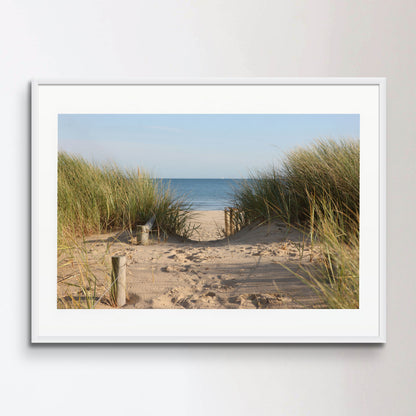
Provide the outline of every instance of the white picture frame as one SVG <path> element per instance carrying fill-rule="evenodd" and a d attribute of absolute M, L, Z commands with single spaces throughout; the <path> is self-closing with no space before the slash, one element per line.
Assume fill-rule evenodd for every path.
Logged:
<path fill-rule="evenodd" d="M 32 81 L 32 88 L 32 307 L 31 343 L 323 343 L 386 343 L 386 80 L 381 78 L 214 78 L 210 79 L 146 79 L 124 82 L 56 81 Z M 355 310 L 332 309 L 260 310 L 57 310 L 56 303 L 56 218 L 57 115 L 67 113 L 154 113 L 314 113 L 360 113 L 361 178 L 360 184 L 360 308 Z"/>

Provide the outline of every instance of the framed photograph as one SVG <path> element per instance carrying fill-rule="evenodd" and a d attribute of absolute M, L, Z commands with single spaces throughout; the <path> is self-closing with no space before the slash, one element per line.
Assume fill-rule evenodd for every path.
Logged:
<path fill-rule="evenodd" d="M 239 78 L 235 79 L 141 80 L 134 82 L 32 82 L 32 343 L 122 342 L 139 343 L 287 343 L 362 342 L 381 343 L 386 342 L 386 276 L 385 259 L 386 215 L 386 84 L 384 78 L 323 78 L 317 79 Z"/>

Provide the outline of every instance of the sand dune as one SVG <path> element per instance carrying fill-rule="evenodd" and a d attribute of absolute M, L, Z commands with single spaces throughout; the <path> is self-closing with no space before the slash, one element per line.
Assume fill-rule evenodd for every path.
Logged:
<path fill-rule="evenodd" d="M 87 240 L 86 246 L 90 265 L 97 277 L 99 285 L 97 298 L 103 296 L 97 305 L 98 309 L 110 307 L 105 291 L 108 286 L 108 269 L 99 264 L 104 257 L 109 265 L 110 256 L 123 254 L 127 255 L 127 275 L 129 299 L 125 308 L 186 308 L 216 309 L 221 308 L 320 308 L 325 307 L 313 290 L 293 273 L 303 273 L 303 267 L 312 267 L 317 254 L 304 242 L 301 234 L 278 224 L 248 227 L 229 238 L 222 238 L 223 211 L 200 211 L 195 213 L 192 223 L 200 226 L 193 240 L 183 241 L 171 238 L 166 241 L 158 241 L 154 235 L 150 246 L 130 245 L 128 236 L 113 234 L 93 236 Z M 75 296 L 74 287 L 58 283 L 58 298 L 68 296 L 68 289 Z M 76 267 L 69 265 L 62 269 L 58 281 L 74 273 Z"/>

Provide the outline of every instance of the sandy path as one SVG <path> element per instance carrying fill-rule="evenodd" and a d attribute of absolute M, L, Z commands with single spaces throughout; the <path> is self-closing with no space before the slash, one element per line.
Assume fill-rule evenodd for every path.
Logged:
<path fill-rule="evenodd" d="M 206 241 L 215 240 L 223 238 L 224 222 L 224 211 L 218 211 L 193 211 L 192 219 L 188 222 L 193 225 L 197 227 L 195 234 L 193 237 L 194 240 L 201 241 Z"/>
<path fill-rule="evenodd" d="M 114 242 L 115 234 L 94 236 L 88 239 L 87 248 L 91 268 L 96 263 L 95 271 L 99 284 L 98 295 L 102 294 L 108 284 L 108 267 L 97 266 L 104 257 L 109 265 L 110 256 L 123 254 L 127 256 L 128 285 L 129 299 L 126 308 L 325 308 L 313 290 L 286 268 L 302 273 L 301 267 L 311 266 L 310 258 L 315 254 L 302 241 L 301 235 L 282 226 L 276 225 L 246 228 L 228 239 L 212 240 L 219 237 L 218 230 L 222 227 L 223 211 L 199 211 L 193 221 L 199 221 L 200 227 L 196 240 L 183 241 L 170 239 L 164 242 L 153 241 L 149 246 L 133 245 L 129 244 L 127 236 L 122 235 Z M 75 290 L 71 287 L 59 284 L 57 297 L 66 295 L 65 290 Z M 72 273 L 69 266 L 62 270 L 58 280 Z M 97 307 L 108 307 L 105 294 Z"/>

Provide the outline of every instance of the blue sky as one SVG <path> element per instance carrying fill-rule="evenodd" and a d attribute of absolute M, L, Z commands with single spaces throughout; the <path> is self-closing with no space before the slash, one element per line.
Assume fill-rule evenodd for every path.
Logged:
<path fill-rule="evenodd" d="M 298 146 L 304 146 L 319 138 L 359 138 L 359 114 L 333 114 L 327 115 L 297 114 L 248 114 L 125 114 L 121 115 L 109 114 L 61 114 L 58 118 L 58 150 L 78 154 L 91 161 L 102 162 L 112 161 L 125 168 L 135 168 L 139 166 L 157 177 L 170 178 L 243 178 L 248 176 L 248 172 L 265 168 L 277 162 L 286 151 Z"/>

